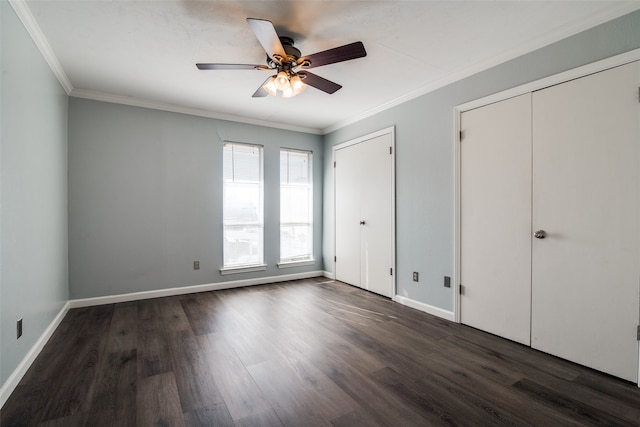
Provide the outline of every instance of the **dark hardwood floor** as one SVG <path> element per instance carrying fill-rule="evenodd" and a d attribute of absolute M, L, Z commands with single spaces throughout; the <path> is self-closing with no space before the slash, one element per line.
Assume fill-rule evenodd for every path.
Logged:
<path fill-rule="evenodd" d="M 491 335 L 419 312 L 381 297 L 338 282 L 319 278 L 292 282 L 76 309 L 70 311 L 1 411 L 0 426 L 431 426 L 446 425 L 479 426 L 509 425 L 560 426 L 571 425 L 640 426 L 640 389 L 631 384 Z"/>

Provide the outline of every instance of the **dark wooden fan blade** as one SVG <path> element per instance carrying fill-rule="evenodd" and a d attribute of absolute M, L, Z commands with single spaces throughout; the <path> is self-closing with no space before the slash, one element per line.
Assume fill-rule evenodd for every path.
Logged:
<path fill-rule="evenodd" d="M 367 53 L 362 42 L 358 41 L 350 44 L 309 55 L 304 57 L 312 63 L 308 66 L 303 67 L 305 68 L 313 68 L 325 65 L 346 61 L 358 58 L 365 57 Z"/>
<path fill-rule="evenodd" d="M 196 65 L 198 69 L 203 70 L 259 70 L 264 66 L 259 65 L 247 64 L 228 64 L 206 63 L 197 63 Z"/>
<path fill-rule="evenodd" d="M 329 94 L 333 94 L 338 90 L 342 88 L 342 86 L 338 84 L 312 73 L 305 71 L 301 71 L 297 74 L 304 76 L 303 81 L 306 84 Z"/>
<path fill-rule="evenodd" d="M 268 77 L 258 89 L 252 96 L 252 97 L 256 98 L 257 97 L 264 97 L 268 96 L 268 92 L 265 90 L 263 86 L 271 79 L 271 75 L 270 77 Z"/>
<path fill-rule="evenodd" d="M 273 58 L 274 53 L 280 56 L 285 59 L 287 56 L 279 38 L 271 21 L 251 18 L 247 18 L 247 21 L 250 26 L 269 57 Z"/>

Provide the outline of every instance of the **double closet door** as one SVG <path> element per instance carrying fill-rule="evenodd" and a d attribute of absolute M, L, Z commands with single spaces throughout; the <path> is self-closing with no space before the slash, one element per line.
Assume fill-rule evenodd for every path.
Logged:
<path fill-rule="evenodd" d="M 393 268 L 394 264 L 393 165 L 393 133 L 389 131 L 355 143 L 337 147 L 334 152 L 335 206 L 335 278 L 340 281 L 354 285 L 391 298 L 394 294 Z"/>
<path fill-rule="evenodd" d="M 461 322 L 543 351 L 634 382 L 638 382 L 638 352 L 637 329 L 640 319 L 640 106 L 638 99 L 640 65 L 633 63 L 462 113 L 460 221 L 460 282 L 464 293 L 460 299 Z"/>

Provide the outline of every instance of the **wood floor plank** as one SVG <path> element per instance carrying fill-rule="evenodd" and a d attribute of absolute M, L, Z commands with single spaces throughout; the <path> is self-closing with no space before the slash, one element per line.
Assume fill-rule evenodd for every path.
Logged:
<path fill-rule="evenodd" d="M 79 328 L 78 335 L 81 336 L 94 336 L 98 335 L 102 336 L 107 333 L 111 325 L 114 309 L 115 311 L 115 304 L 108 304 L 104 305 L 96 306 L 88 308 L 88 315 L 86 316 L 81 324 L 75 326 Z"/>
<path fill-rule="evenodd" d="M 619 419 L 616 415 L 602 411 L 591 406 L 578 401 L 569 396 L 564 395 L 542 385 L 536 383 L 527 379 L 524 379 L 514 384 L 514 388 L 528 394 L 535 399 L 540 401 L 557 410 L 562 411 L 575 417 L 585 425 L 626 426 L 637 426 L 637 423 L 632 423 Z"/>
<path fill-rule="evenodd" d="M 552 363 L 547 363 L 552 360 L 545 357 L 534 350 L 529 349 L 528 353 L 526 348 L 519 344 L 511 342 L 502 342 L 503 338 L 491 337 L 496 344 L 491 349 L 485 337 L 482 345 L 460 338 L 446 338 L 447 343 L 466 355 L 472 355 L 483 358 L 491 363 L 494 369 L 500 366 L 500 372 L 516 378 L 527 377 L 543 381 L 547 378 L 554 377 L 572 381 L 579 375 L 577 368 L 565 361 L 556 360 Z M 444 350 L 441 354 L 448 354 Z"/>
<path fill-rule="evenodd" d="M 221 427 L 234 427 L 235 425 L 233 420 L 225 404 L 221 403 L 209 407 L 192 410 L 184 413 L 185 427 L 208 427 L 212 426 Z"/>
<path fill-rule="evenodd" d="M 284 425 L 280 419 L 275 412 L 271 409 L 236 421 L 235 423 L 236 427 L 283 427 Z"/>
<path fill-rule="evenodd" d="M 44 422 L 38 424 L 38 427 L 81 427 L 87 425 L 88 413 L 80 413 L 73 415 Z"/>
<path fill-rule="evenodd" d="M 503 358 L 518 362 L 528 366 L 533 369 L 540 370 L 555 376 L 571 381 L 578 377 L 581 373 L 588 371 L 588 368 L 580 366 L 553 356 L 534 350 L 529 347 L 468 327 L 463 326 L 456 329 L 456 336 L 461 337 L 460 344 L 472 343 L 488 352 L 493 352 Z"/>
<path fill-rule="evenodd" d="M 137 317 L 137 302 L 117 304 L 114 308 L 108 336 L 107 351 L 112 352 L 135 349 L 137 344 L 137 329 L 136 325 Z"/>
<path fill-rule="evenodd" d="M 427 421 L 436 422 L 439 417 L 432 417 L 428 414 L 418 414 L 401 399 L 397 395 L 388 393 L 367 375 L 354 368 L 350 362 L 344 360 L 328 348 L 325 352 L 310 353 L 307 357 L 359 405 L 354 410 L 335 418 L 330 421 L 335 424 L 340 424 L 353 419 L 364 420 L 371 418 L 376 419 L 376 425 L 426 425 Z M 365 412 L 370 416 L 364 416 Z"/>
<path fill-rule="evenodd" d="M 45 381 L 20 382 L 0 411 L 0 426 L 4 426 L 8 425 L 17 427 L 38 425 L 43 415 L 44 410 L 51 398 L 51 386 Z"/>
<path fill-rule="evenodd" d="M 52 375 L 56 374 L 64 367 L 68 360 L 68 354 L 73 351 L 73 346 L 80 332 L 79 325 L 86 323 L 91 313 L 90 307 L 69 310 L 67 314 L 49 340 L 49 344 L 44 347 L 39 355 L 23 378 L 23 381 L 27 383 L 34 381 L 43 381 L 49 379 Z"/>
<path fill-rule="evenodd" d="M 248 367 L 250 373 L 277 414 L 285 425 L 300 425 L 307 422 L 311 425 L 330 425 L 330 420 L 353 410 L 356 406 L 355 402 L 333 382 L 314 366 L 302 359 L 289 359 L 289 363 L 275 359 Z"/>
<path fill-rule="evenodd" d="M 205 355 L 201 352 L 196 337 L 190 334 L 183 335 L 179 334 L 174 334 L 169 337 L 169 345 L 172 357 L 173 370 L 179 394 L 182 410 L 186 412 L 207 407 L 212 407 L 217 404 L 224 403 L 222 396 L 212 375 Z"/>
<path fill-rule="evenodd" d="M 57 389 L 54 396 L 48 402 L 43 414 L 42 420 L 45 421 L 89 411 L 95 389 L 95 383 L 98 373 L 98 368 L 106 343 L 103 335 L 96 334 L 79 336 L 74 345 L 74 357 L 69 359 L 68 363 L 52 380 L 48 385 L 53 386 L 54 382 Z"/>
<path fill-rule="evenodd" d="M 572 425 L 571 420 L 563 414 L 548 410 L 543 404 L 532 400 L 526 395 L 522 393 L 514 393 L 511 385 L 516 381 L 504 381 L 504 375 L 487 374 L 486 368 L 483 364 L 467 363 L 459 364 L 454 355 L 456 353 L 452 352 L 445 355 L 434 353 L 428 355 L 429 373 L 438 375 L 449 380 L 462 388 L 467 392 L 481 396 L 484 400 L 520 417 L 533 425 Z M 430 382 L 430 379 L 421 375 L 417 377 L 423 381 Z"/>
<path fill-rule="evenodd" d="M 136 396 L 136 419 L 139 426 L 160 426 L 185 427 L 184 419 L 180 403 L 180 398 L 173 373 L 165 373 L 144 378 L 139 381 Z"/>
<path fill-rule="evenodd" d="M 640 393 L 634 393 L 629 391 L 629 383 L 616 380 L 612 380 L 611 376 L 606 374 L 594 371 L 588 371 L 579 375 L 573 382 L 582 386 L 590 388 L 590 389 L 606 395 L 614 399 L 618 402 L 626 405 L 631 408 L 640 408 Z"/>
<path fill-rule="evenodd" d="M 96 427 L 105 426 L 134 427 L 136 423 L 136 408 L 137 364 L 136 349 L 108 353 L 102 364 L 101 364 L 91 409 L 88 419 L 89 424 Z"/>
<path fill-rule="evenodd" d="M 211 292 L 200 294 L 191 294 L 181 297 L 180 300 L 181 304 L 193 331 L 195 335 L 200 335 L 212 333 L 216 331 L 216 314 L 215 305 L 208 304 Z"/>
<path fill-rule="evenodd" d="M 138 303 L 138 315 L 136 337 L 136 343 L 138 367 L 138 373 L 139 377 L 144 377 L 169 372 L 173 370 L 172 360 L 167 337 L 162 321 L 159 304 L 154 300 L 146 300 Z"/>
<path fill-rule="evenodd" d="M 391 424 L 384 423 L 382 419 L 376 418 L 375 419 L 373 414 L 361 408 L 357 409 L 330 421 L 333 427 L 351 427 L 356 426 L 379 427 L 392 427 L 396 425 L 395 423 Z"/>
<path fill-rule="evenodd" d="M 198 336 L 198 342 L 204 353 L 204 358 L 207 363 L 232 419 L 237 420 L 250 417 L 268 411 L 271 407 L 252 377 L 233 349 L 228 345 L 220 334 L 215 333 Z"/>
<path fill-rule="evenodd" d="M 520 425 L 514 420 L 510 420 L 501 412 L 498 417 L 487 418 L 488 414 L 497 414 L 490 408 L 445 380 L 436 377 L 435 383 L 422 383 L 423 387 L 416 387 L 417 381 L 413 381 L 397 373 L 388 367 L 369 375 L 377 383 L 393 391 L 394 395 L 398 396 L 409 406 L 424 417 L 428 417 L 428 424 L 433 425 L 463 426 L 484 425 Z"/>
<path fill-rule="evenodd" d="M 169 335 L 176 333 L 193 333 L 192 329 L 179 298 L 173 297 L 167 297 L 154 300 L 153 303 L 159 306 L 158 312 L 160 316 L 165 333 Z"/>

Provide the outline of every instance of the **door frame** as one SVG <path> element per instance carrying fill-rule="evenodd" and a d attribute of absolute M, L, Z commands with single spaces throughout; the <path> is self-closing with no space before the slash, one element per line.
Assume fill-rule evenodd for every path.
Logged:
<path fill-rule="evenodd" d="M 460 323 L 460 291 L 461 235 L 461 150 L 460 144 L 462 139 L 461 116 L 463 112 L 484 106 L 510 98 L 539 90 L 575 79 L 640 60 L 640 48 L 628 52 L 585 65 L 516 87 L 503 91 L 454 107 L 453 116 L 454 127 L 453 131 L 454 157 L 454 242 L 453 305 L 455 322 Z M 640 379 L 640 356 L 638 362 L 638 370 Z M 640 340 L 638 344 L 640 352 Z M 637 386 L 640 387 L 640 380 Z"/>
<path fill-rule="evenodd" d="M 395 180 L 395 158 L 396 154 L 395 143 L 395 125 L 334 145 L 332 149 L 333 177 L 333 235 L 334 233 L 333 250 L 334 257 L 333 264 L 334 276 L 337 268 L 335 259 L 337 236 L 335 224 L 337 215 L 336 210 L 336 171 L 335 167 L 336 151 L 361 143 L 366 143 L 366 141 L 385 135 L 391 135 L 391 218 L 392 246 L 391 250 L 393 275 L 392 273 L 392 300 L 396 300 L 396 291 L 397 287 L 396 280 L 397 275 L 396 262 L 396 207 L 395 202 L 396 198 L 395 193 L 396 189 Z"/>

